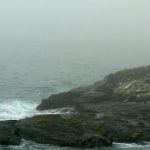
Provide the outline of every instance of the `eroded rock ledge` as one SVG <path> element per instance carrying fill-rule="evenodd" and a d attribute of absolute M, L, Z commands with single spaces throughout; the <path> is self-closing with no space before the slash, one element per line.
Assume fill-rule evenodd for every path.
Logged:
<path fill-rule="evenodd" d="M 62 146 L 87 148 L 94 147 L 110 146 L 112 141 L 106 136 L 103 136 L 105 133 L 103 126 L 97 126 L 97 124 L 90 122 L 92 121 L 87 118 L 87 116 L 76 114 L 72 116 L 71 116 L 67 114 L 65 115 L 42 115 L 24 119 L 17 121 L 6 121 L 0 122 L 0 144 L 5 145 L 19 145 L 22 138 L 23 139 L 28 140 L 43 144 L 48 144 Z"/>
<path fill-rule="evenodd" d="M 39 110 L 43 110 L 59 108 L 64 108 L 73 107 L 75 113 L 71 114 L 61 115 L 42 115 L 24 119 L 17 121 L 10 121 L 0 122 L 0 144 L 18 144 L 21 138 L 39 143 L 57 145 L 61 146 L 82 147 L 95 147 L 110 146 L 112 142 L 125 142 L 132 143 L 130 142 L 141 143 L 146 141 L 150 141 L 150 72 L 150 66 L 132 69 L 127 69 L 107 76 L 102 80 L 90 86 L 73 89 L 67 92 L 52 95 L 48 98 L 43 100 L 41 104 L 36 108 Z M 7 129 L 4 132 L 3 129 Z"/>

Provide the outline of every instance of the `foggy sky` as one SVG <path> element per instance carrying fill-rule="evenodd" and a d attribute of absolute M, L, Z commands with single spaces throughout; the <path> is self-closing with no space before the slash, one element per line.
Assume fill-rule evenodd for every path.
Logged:
<path fill-rule="evenodd" d="M 103 63 L 113 64 L 112 63 L 127 65 L 143 65 L 150 64 L 150 8 L 150 0 L 0 0 L 0 62 L 4 61 L 18 60 L 19 62 L 32 59 L 51 59 L 55 61 L 59 59 L 65 60 L 67 64 L 72 61 L 79 61 L 77 60 L 88 62 L 92 61 L 98 64 Z"/>

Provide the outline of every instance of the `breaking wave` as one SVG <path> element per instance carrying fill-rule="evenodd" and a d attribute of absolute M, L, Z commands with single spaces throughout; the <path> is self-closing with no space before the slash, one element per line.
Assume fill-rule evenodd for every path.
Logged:
<path fill-rule="evenodd" d="M 0 121 L 5 120 L 15 120 L 22 119 L 27 117 L 31 117 L 36 115 L 51 114 L 57 114 L 70 113 L 71 110 L 72 112 L 72 108 L 53 109 L 52 110 L 44 111 L 40 111 L 36 110 L 36 108 L 38 104 L 38 103 L 31 102 L 27 101 L 14 100 L 10 101 L 6 100 L 8 101 L 2 101 L 0 107 Z"/>

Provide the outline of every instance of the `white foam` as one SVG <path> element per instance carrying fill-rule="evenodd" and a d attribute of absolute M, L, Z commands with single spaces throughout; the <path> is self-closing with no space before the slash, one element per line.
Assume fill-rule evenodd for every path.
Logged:
<path fill-rule="evenodd" d="M 29 141 L 25 141 L 27 140 L 22 139 L 20 146 L 10 146 L 8 147 L 12 150 L 28 150 L 26 149 L 35 150 L 42 150 L 40 149 L 45 150 L 82 150 L 79 148 L 73 148 L 65 147 L 53 146 L 46 144 L 42 145 L 44 144 L 39 144 Z M 133 144 L 117 143 L 113 143 L 113 146 L 115 147 L 109 148 L 102 148 L 102 150 L 150 150 L 150 145 L 141 145 Z M 90 149 L 83 149 L 86 150 L 101 150 L 98 148 L 92 148 Z M 0 147 L 1 149 L 1 145 Z"/>
<path fill-rule="evenodd" d="M 0 120 L 15 120 L 22 119 L 28 117 L 30 117 L 36 115 L 53 114 L 59 114 L 66 113 L 70 113 L 71 109 L 72 108 L 70 108 L 66 110 L 65 108 L 59 109 L 54 109 L 46 111 L 37 111 L 36 108 L 38 104 L 39 103 L 37 103 L 26 101 L 13 100 L 11 101 L 5 101 L 4 103 L 4 101 L 0 103 Z"/>
<path fill-rule="evenodd" d="M 63 147 L 48 145 L 50 144 L 40 144 L 30 141 L 22 140 L 22 142 L 20 146 L 10 146 L 6 148 L 9 148 L 9 150 L 82 150 L 79 148 Z M 83 149 L 86 150 L 97 150 L 95 149 Z M 0 147 L 1 149 L 1 145 Z"/>
<path fill-rule="evenodd" d="M 112 147 L 114 148 L 121 149 L 135 148 L 149 148 L 150 150 L 150 144 L 148 143 L 143 144 L 145 145 L 140 145 L 133 143 L 128 144 L 126 143 L 116 143 L 114 142 Z"/>

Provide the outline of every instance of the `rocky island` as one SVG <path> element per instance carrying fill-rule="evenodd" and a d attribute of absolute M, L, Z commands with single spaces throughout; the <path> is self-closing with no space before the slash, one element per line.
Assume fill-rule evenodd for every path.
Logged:
<path fill-rule="evenodd" d="M 14 145 L 18 145 L 21 139 L 30 140 L 38 143 L 47 144 L 57 145 L 61 146 L 80 147 L 85 148 L 96 147 L 111 146 L 112 142 L 137 143 L 141 143 L 150 141 L 150 65 L 149 66 L 131 69 L 127 69 L 108 75 L 104 79 L 86 87 L 81 87 L 73 89 L 69 91 L 58 94 L 54 94 L 47 98 L 42 100 L 42 103 L 36 108 L 39 110 L 44 110 L 60 108 L 73 108 L 72 112 L 69 114 L 59 114 L 55 115 L 49 114 L 36 116 L 19 120 L 3 121 L 0 122 L 0 144 L 7 145 L 13 144 Z"/>

